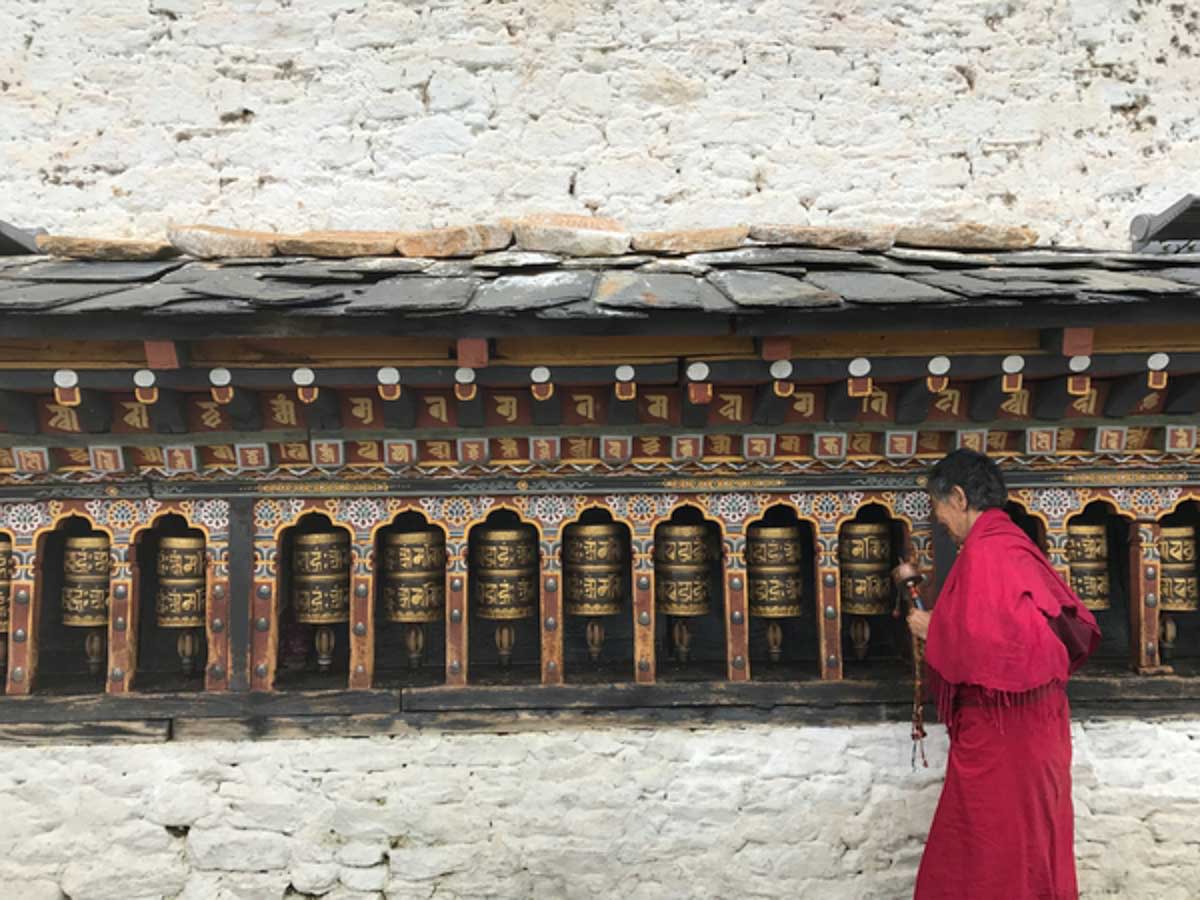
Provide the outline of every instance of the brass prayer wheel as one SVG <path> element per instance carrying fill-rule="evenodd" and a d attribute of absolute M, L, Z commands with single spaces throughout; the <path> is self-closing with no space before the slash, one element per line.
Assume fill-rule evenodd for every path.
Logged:
<path fill-rule="evenodd" d="M 767 618 L 781 618 L 801 616 L 803 587 L 801 571 L 802 554 L 800 529 L 796 526 L 776 527 L 753 525 L 748 529 L 745 553 L 748 568 L 749 604 L 749 615 Z"/>
<path fill-rule="evenodd" d="M 518 528 L 502 528 L 482 530 L 470 551 L 474 568 L 470 575 L 478 616 L 483 619 L 502 621 L 530 618 L 536 615 L 538 596 L 538 547 L 536 530 L 529 526 Z"/>
<path fill-rule="evenodd" d="M 1197 576 L 1195 528 L 1189 527 L 1163 527 L 1160 532 L 1159 546 L 1161 563 L 1160 604 L 1163 612 L 1192 612 L 1200 610 L 1200 581 Z"/>
<path fill-rule="evenodd" d="M 11 584 L 14 573 L 14 562 L 12 554 L 12 542 L 6 538 L 0 536 L 0 633 L 8 632 L 10 610 Z"/>
<path fill-rule="evenodd" d="M 1069 565 L 1071 586 L 1087 608 L 1094 610 L 1105 610 L 1111 608 L 1108 560 L 1107 529 L 1105 525 L 1093 525 L 1071 524 L 1067 530 L 1067 556 Z"/>
<path fill-rule="evenodd" d="M 405 623 L 427 623 L 443 619 L 445 603 L 445 571 L 447 558 L 444 535 L 440 529 L 426 531 L 385 534 L 383 542 L 383 598 L 385 619 L 392 622 Z"/>
<path fill-rule="evenodd" d="M 864 616 L 888 614 L 891 609 L 892 584 L 890 577 L 891 549 L 889 524 L 852 522 L 844 525 L 838 542 L 841 602 L 843 613 Z"/>
<path fill-rule="evenodd" d="M 564 569 L 564 607 L 567 614 L 589 616 L 604 616 L 619 614 L 626 600 L 627 582 L 625 571 L 628 555 L 621 526 L 611 523 L 591 525 L 576 524 L 566 527 L 562 553 Z"/>
<path fill-rule="evenodd" d="M 103 534 L 79 537 L 68 537 L 65 542 L 64 557 L 64 579 L 62 593 L 62 624 L 69 627 L 102 627 L 107 625 L 109 605 L 110 567 L 109 538 Z"/>
<path fill-rule="evenodd" d="M 193 628 L 203 626 L 206 596 L 206 566 L 205 543 L 203 537 L 163 537 L 160 542 L 156 569 L 159 577 L 156 604 L 157 625 L 166 628 Z"/>
<path fill-rule="evenodd" d="M 654 549 L 656 602 L 659 610 L 666 615 L 685 617 L 703 616 L 709 612 L 711 604 L 710 575 L 711 564 L 714 558 L 714 549 L 705 525 L 689 525 L 663 524 L 656 529 Z"/>
<path fill-rule="evenodd" d="M 292 603 L 296 621 L 305 624 L 325 625 L 349 621 L 349 579 L 350 557 L 349 536 L 343 531 L 296 535 L 293 542 L 292 555 Z"/>

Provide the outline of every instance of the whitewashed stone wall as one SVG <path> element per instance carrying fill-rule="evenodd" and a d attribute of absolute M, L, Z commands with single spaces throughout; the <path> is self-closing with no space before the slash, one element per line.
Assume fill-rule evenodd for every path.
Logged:
<path fill-rule="evenodd" d="M 11 749 L 0 754 L 0 895 L 35 900 L 135 900 L 156 897 L 205 900 L 317 895 L 332 898 L 571 898 L 806 897 L 859 900 L 908 897 L 938 794 L 946 750 L 943 728 L 934 726 L 930 770 L 911 772 L 906 726 L 871 726 L 549 730 L 500 735 L 412 733 L 391 738 Z M 1200 878 L 1200 719 L 1154 722 L 1096 721 L 1075 725 L 1077 834 L 1080 879 L 1084 898 L 1191 900 Z"/>
<path fill-rule="evenodd" d="M 1163 207 L 1196 185 L 1200 161 L 1200 6 L 1153 0 L 612 0 L 6 0 L 0 4 L 0 218 L 68 233 L 115 236 L 160 234 L 169 220 L 281 229 L 416 227 L 545 209 L 612 214 L 636 228 L 736 222 L 875 223 L 964 219 L 1035 226 L 1046 242 L 1124 248 L 1132 214 Z"/>

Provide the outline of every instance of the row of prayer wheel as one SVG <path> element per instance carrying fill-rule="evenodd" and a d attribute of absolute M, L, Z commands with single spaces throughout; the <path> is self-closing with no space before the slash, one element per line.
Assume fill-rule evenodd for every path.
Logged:
<path fill-rule="evenodd" d="M 1161 528 L 1159 545 L 1161 566 L 1159 600 L 1161 610 L 1165 612 L 1192 612 L 1200 609 L 1200 580 L 1197 573 L 1196 538 L 1194 526 L 1170 526 Z M 1072 587 L 1089 609 L 1100 611 L 1111 609 L 1110 584 L 1110 563 L 1108 550 L 1107 525 L 1072 524 L 1067 527 L 1067 556 Z"/>

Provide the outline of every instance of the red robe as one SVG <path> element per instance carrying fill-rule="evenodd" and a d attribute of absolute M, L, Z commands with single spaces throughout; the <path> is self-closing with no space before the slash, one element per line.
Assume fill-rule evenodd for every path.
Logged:
<path fill-rule="evenodd" d="M 982 513 L 964 542 L 931 616 L 926 648 L 927 676 L 952 739 L 945 782 L 920 866 L 915 893 L 916 900 L 1077 900 L 1074 856 L 1070 722 L 1065 686 L 1068 678 L 1100 644 L 1100 633 L 1094 618 L 1028 537 L 998 508 Z"/>

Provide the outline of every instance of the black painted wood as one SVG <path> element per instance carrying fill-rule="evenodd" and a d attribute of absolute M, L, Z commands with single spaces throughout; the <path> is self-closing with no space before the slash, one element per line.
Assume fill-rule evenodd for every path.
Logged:
<path fill-rule="evenodd" d="M 928 388 L 926 379 L 920 378 L 904 385 L 900 390 L 896 401 L 895 418 L 896 423 L 900 425 L 914 425 L 925 421 L 929 414 L 933 395 Z"/>
<path fill-rule="evenodd" d="M 28 435 L 36 434 L 38 430 L 35 396 L 31 394 L 12 391 L 0 391 L 0 419 L 9 433 Z"/>
<path fill-rule="evenodd" d="M 149 406 L 149 415 L 152 426 L 157 434 L 183 434 L 188 432 L 188 425 L 186 413 L 185 395 L 175 390 L 159 388 L 156 402 Z"/>
<path fill-rule="evenodd" d="M 1003 381 L 1002 376 L 995 376 L 972 383 L 968 404 L 968 416 L 972 422 L 991 422 L 995 419 L 1004 400 L 1005 395 L 1002 389 Z"/>
<path fill-rule="evenodd" d="M 1056 421 L 1062 419 L 1071 398 L 1068 392 L 1068 379 L 1064 377 L 1059 377 L 1038 382 L 1033 388 L 1033 396 L 1032 411 L 1035 418 L 1044 421 Z"/>
<path fill-rule="evenodd" d="M 1168 396 L 1165 411 L 1170 414 L 1191 414 L 1200 411 L 1200 374 L 1182 377 L 1172 377 L 1168 385 Z"/>
<path fill-rule="evenodd" d="M 230 512 L 228 560 L 229 564 L 229 627 L 230 665 L 229 682 L 231 690 L 237 692 L 249 691 L 251 665 L 251 599 L 254 546 L 253 499 L 248 497 L 237 497 L 230 500 Z"/>

